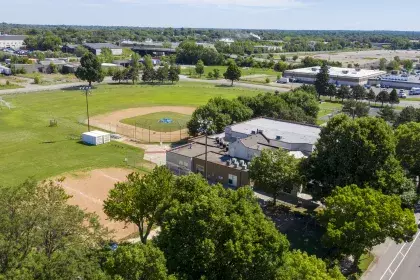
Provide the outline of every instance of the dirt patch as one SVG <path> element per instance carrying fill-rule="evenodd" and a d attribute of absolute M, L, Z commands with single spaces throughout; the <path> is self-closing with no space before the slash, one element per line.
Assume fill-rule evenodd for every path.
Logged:
<path fill-rule="evenodd" d="M 66 175 L 66 178 L 62 184 L 63 187 L 68 194 L 73 196 L 69 199 L 70 204 L 77 205 L 88 212 L 95 212 L 100 218 L 101 224 L 111 230 L 115 231 L 113 235 L 115 239 L 119 240 L 130 235 L 137 232 L 137 229 L 135 225 L 126 225 L 123 223 L 110 221 L 107 216 L 103 211 L 103 201 L 107 198 L 109 191 L 113 188 L 115 183 L 126 180 L 126 176 L 132 172 L 132 170 L 116 168 L 108 168 L 106 169 L 99 169 L 87 172 L 82 172 Z"/>
<path fill-rule="evenodd" d="M 142 128 L 135 128 L 134 126 L 122 123 L 119 121 L 121 120 L 143 115 L 160 112 L 173 112 L 182 114 L 191 115 L 196 108 L 194 107 L 161 106 L 155 107 L 143 107 L 126 109 L 92 117 L 90 120 L 91 125 L 103 129 L 116 133 L 121 134 L 134 139 L 145 142 L 176 142 L 188 136 L 188 130 L 184 129 L 180 131 L 162 132 L 158 132 Z"/>

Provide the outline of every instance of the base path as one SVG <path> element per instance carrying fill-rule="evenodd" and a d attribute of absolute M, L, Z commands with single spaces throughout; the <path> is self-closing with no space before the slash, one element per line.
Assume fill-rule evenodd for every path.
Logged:
<path fill-rule="evenodd" d="M 138 116 L 161 112 L 173 112 L 182 114 L 191 115 L 196 108 L 192 107 L 161 106 L 160 106 L 155 107 L 145 107 L 133 108 L 116 111 L 109 113 L 95 116 L 90 118 L 90 123 L 92 126 L 116 133 L 124 135 L 131 138 L 145 142 L 175 142 L 188 137 L 188 133 L 187 129 L 169 132 L 160 132 L 149 130 L 145 128 L 136 127 L 126 124 L 120 122 L 121 120 Z"/>
<path fill-rule="evenodd" d="M 66 178 L 62 184 L 61 184 L 66 192 L 72 196 L 69 200 L 70 204 L 76 205 L 87 212 L 95 213 L 99 216 L 101 224 L 111 230 L 115 231 L 112 235 L 115 239 L 120 240 L 138 232 L 137 228 L 134 224 L 124 225 L 126 223 L 110 221 L 107 216 L 103 211 L 103 203 L 108 196 L 109 191 L 113 188 L 115 183 L 126 180 L 127 175 L 133 172 L 133 170 L 117 168 L 108 168 L 84 172 L 79 172 L 72 174 L 64 175 Z"/>

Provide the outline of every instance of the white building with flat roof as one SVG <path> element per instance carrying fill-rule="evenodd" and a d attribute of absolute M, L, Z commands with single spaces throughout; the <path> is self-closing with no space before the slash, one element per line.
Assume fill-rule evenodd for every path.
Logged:
<path fill-rule="evenodd" d="M 24 41 L 26 37 L 27 36 L 21 35 L 1 35 L 0 33 L 0 48 L 8 48 L 19 49 L 24 45 Z"/>
<path fill-rule="evenodd" d="M 319 138 L 321 128 L 317 126 L 265 118 L 257 118 L 251 120 L 229 126 L 225 128 L 225 140 L 232 143 L 241 143 L 245 146 L 257 150 L 264 148 L 266 146 L 285 149 L 289 151 L 300 151 L 307 155 L 312 153 Z M 236 153 L 238 151 L 232 151 L 232 154 Z M 259 135 L 263 135 L 262 139 Z M 256 137 L 249 137 L 254 135 Z"/>
<path fill-rule="evenodd" d="M 338 85 L 347 85 L 352 86 L 359 85 L 363 85 L 367 84 L 369 79 L 376 78 L 386 74 L 386 71 L 372 70 L 363 69 L 355 68 L 349 68 L 329 67 L 330 83 Z M 316 79 L 316 75 L 320 72 L 320 66 L 313 67 L 303 68 L 291 70 L 286 70 L 283 75 L 283 77 L 296 79 L 298 82 L 307 83 L 314 83 Z"/>

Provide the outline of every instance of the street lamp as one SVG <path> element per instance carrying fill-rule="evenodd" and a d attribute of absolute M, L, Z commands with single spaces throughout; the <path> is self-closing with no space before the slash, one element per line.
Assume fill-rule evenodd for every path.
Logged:
<path fill-rule="evenodd" d="M 352 111 L 352 118 L 354 121 L 355 117 L 355 113 L 356 107 L 350 107 L 350 108 Z"/>
<path fill-rule="evenodd" d="M 210 120 L 203 120 L 201 119 L 197 122 L 199 123 L 199 127 L 198 131 L 201 133 L 205 134 L 205 175 L 206 180 L 208 180 L 208 174 L 207 169 L 208 171 L 207 164 L 207 153 L 208 147 L 207 149 L 208 138 L 208 134 L 214 133 L 213 132 L 211 129 L 212 124 L 213 126 L 213 122 Z"/>
<path fill-rule="evenodd" d="M 88 121 L 88 131 L 90 131 L 90 126 L 89 111 L 88 96 L 91 92 L 91 86 L 83 86 L 85 87 L 80 87 L 80 90 L 83 90 L 85 92 L 86 100 L 87 119 Z"/>

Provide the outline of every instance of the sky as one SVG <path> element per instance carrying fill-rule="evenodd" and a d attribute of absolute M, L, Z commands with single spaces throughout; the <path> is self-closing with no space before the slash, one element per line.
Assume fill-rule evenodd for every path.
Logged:
<path fill-rule="evenodd" d="M 154 27 L 227 28 L 258 29 L 305 30 L 397 30 L 420 31 L 419 0 L 279 0 L 0 0 L 0 22 L 34 24 L 96 25 Z"/>

